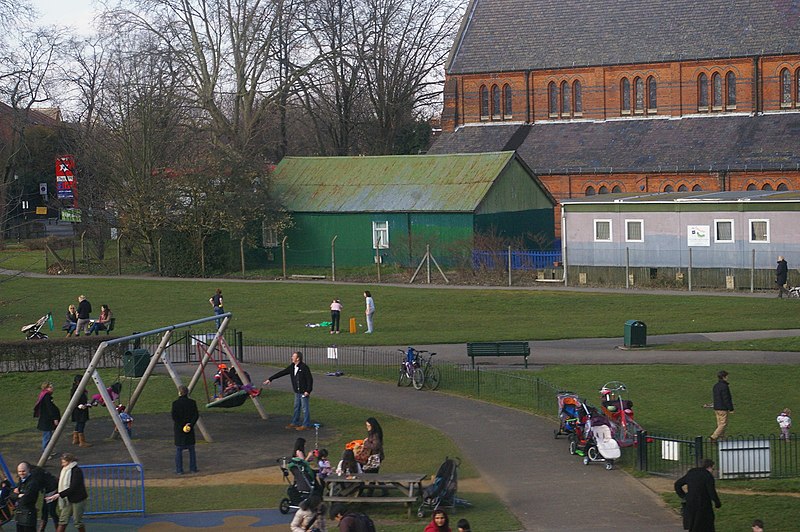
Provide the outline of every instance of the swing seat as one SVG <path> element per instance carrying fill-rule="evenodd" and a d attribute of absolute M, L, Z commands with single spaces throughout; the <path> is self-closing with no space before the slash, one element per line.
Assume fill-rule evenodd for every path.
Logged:
<path fill-rule="evenodd" d="M 249 395 L 246 390 L 240 390 L 234 393 L 216 400 L 207 404 L 205 408 L 231 408 L 243 405 Z"/>

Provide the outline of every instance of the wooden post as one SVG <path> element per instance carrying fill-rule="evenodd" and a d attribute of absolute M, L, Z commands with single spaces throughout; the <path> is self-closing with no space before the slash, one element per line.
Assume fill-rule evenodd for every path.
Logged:
<path fill-rule="evenodd" d="M 282 261 L 283 277 L 284 281 L 287 277 L 286 258 L 286 242 L 288 237 L 284 236 L 282 240 L 281 246 L 282 250 Z"/>
<path fill-rule="evenodd" d="M 507 260 L 508 274 L 508 287 L 512 286 L 512 250 L 511 246 L 508 246 L 508 256 Z"/>
<path fill-rule="evenodd" d="M 335 242 L 339 235 L 335 235 L 331 242 L 331 269 L 332 281 L 336 281 L 335 254 Z"/>
<path fill-rule="evenodd" d="M 117 238 L 117 272 L 121 277 L 121 232 L 119 232 Z"/>
<path fill-rule="evenodd" d="M 426 244 L 426 258 L 427 280 L 427 284 L 431 284 L 430 257 L 430 248 L 429 244 Z"/>
<path fill-rule="evenodd" d="M 163 237 L 160 236 L 157 241 L 157 267 L 159 275 L 163 274 L 162 273 L 162 267 L 161 242 Z"/>
<path fill-rule="evenodd" d="M 375 260 L 377 268 L 377 280 L 379 284 L 381 281 L 381 271 L 380 248 L 380 242 L 381 244 L 380 237 L 376 240 L 375 256 Z"/>
<path fill-rule="evenodd" d="M 241 268 L 241 272 L 244 277 L 245 271 L 245 265 L 244 246 L 244 242 L 245 238 L 243 236 L 240 241 L 240 252 Z"/>

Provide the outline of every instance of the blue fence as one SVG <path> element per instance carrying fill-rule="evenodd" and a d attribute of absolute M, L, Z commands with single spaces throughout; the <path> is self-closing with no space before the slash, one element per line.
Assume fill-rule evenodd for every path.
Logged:
<path fill-rule="evenodd" d="M 85 513 L 87 515 L 145 513 L 144 469 L 140 464 L 127 463 L 129 464 L 113 464 L 81 465 L 89 497 Z"/>
<path fill-rule="evenodd" d="M 512 270 L 535 270 L 549 268 L 553 268 L 555 263 L 561 263 L 561 250 L 545 251 L 517 251 L 511 250 L 511 266 Z M 507 269 L 509 260 L 509 251 L 481 251 L 473 250 L 472 257 L 473 268 L 478 269 Z"/>

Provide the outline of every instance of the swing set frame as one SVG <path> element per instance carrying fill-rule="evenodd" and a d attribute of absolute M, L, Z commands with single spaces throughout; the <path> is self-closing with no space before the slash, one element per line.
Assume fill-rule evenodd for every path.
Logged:
<path fill-rule="evenodd" d="M 164 353 L 175 330 L 187 328 L 217 320 L 222 320 L 211 343 L 207 345 L 201 361 L 187 387 L 190 394 L 203 374 L 203 369 L 219 345 L 225 353 L 232 367 L 236 368 L 244 384 L 251 384 L 223 336 L 233 314 L 229 312 L 222 314 L 176 324 L 136 334 L 101 342 L 85 371 L 83 376 L 61 417 L 62 421 L 56 426 L 52 437 L 39 459 L 36 465 L 44 466 L 68 424 L 63 421 L 71 418 L 72 412 L 76 409 L 81 395 L 86 389 L 92 379 L 102 397 L 116 429 L 114 434 L 122 440 L 128 451 L 133 463 L 143 465 L 99 373 L 97 367 L 105 351 L 112 345 L 124 343 L 141 338 L 163 333 L 159 344 L 130 399 L 126 409 L 129 414 L 133 412 L 136 402 L 159 361 L 163 363 L 176 387 L 176 392 L 183 383 L 182 379 Z M 255 394 L 250 396 L 262 420 L 268 419 L 267 413 Z M 196 425 L 204 440 L 211 443 L 213 439 L 200 418 Z"/>

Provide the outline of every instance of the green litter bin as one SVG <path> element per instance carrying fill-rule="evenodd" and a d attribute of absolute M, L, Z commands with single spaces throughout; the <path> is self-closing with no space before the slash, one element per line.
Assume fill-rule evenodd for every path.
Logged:
<path fill-rule="evenodd" d="M 150 361 L 150 352 L 146 349 L 140 348 L 127 351 L 123 354 L 123 366 L 124 376 L 129 377 L 142 377 Z"/>
<path fill-rule="evenodd" d="M 624 345 L 627 347 L 646 347 L 647 332 L 647 328 L 645 323 L 637 320 L 629 320 L 625 322 L 624 335 Z"/>

